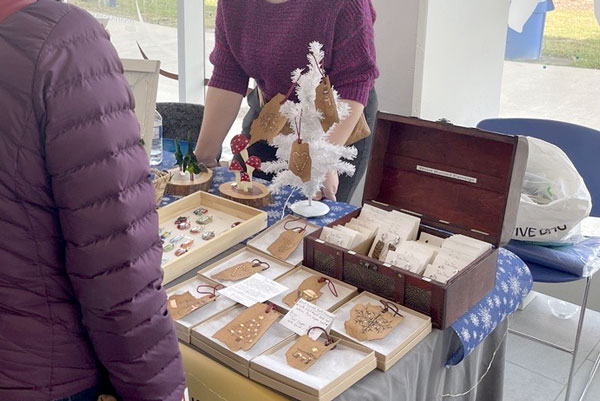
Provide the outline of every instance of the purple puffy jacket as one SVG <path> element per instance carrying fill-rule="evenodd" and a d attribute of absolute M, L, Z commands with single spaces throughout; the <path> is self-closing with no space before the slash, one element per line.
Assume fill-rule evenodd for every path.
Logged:
<path fill-rule="evenodd" d="M 153 186 L 149 179 L 148 159 L 140 143 L 139 126 L 133 111 L 134 100 L 122 73 L 122 66 L 105 30 L 91 15 L 75 7 L 50 0 L 40 0 L 7 17 L 0 25 L 0 400 L 53 400 L 75 394 L 96 384 L 103 366 L 108 370 L 110 381 L 123 400 L 181 401 L 184 385 L 183 371 L 174 327 L 166 308 L 166 296 L 162 288 L 161 253 Z"/>

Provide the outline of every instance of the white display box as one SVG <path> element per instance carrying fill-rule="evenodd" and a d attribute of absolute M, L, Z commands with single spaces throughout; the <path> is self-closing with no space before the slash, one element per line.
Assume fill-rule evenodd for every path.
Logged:
<path fill-rule="evenodd" d="M 362 345 L 374 351 L 377 361 L 377 368 L 383 371 L 387 370 L 397 362 L 431 332 L 432 326 L 430 317 L 419 313 L 395 303 L 400 313 L 404 315 L 404 319 L 395 327 L 391 331 L 385 338 L 378 340 L 364 341 L 360 341 L 348 335 L 346 332 L 344 324 L 350 317 L 350 312 L 353 307 L 358 304 L 366 304 L 381 305 L 380 301 L 382 298 L 367 292 L 363 292 L 343 305 L 334 312 L 336 316 L 331 329 L 334 334 L 341 337 Z"/>

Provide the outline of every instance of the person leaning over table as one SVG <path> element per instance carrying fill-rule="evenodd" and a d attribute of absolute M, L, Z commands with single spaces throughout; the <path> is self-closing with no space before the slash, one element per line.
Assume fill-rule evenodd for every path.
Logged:
<path fill-rule="evenodd" d="M 149 179 L 149 161 L 140 141 L 139 125 L 135 116 L 133 96 L 123 75 L 122 65 L 103 28 L 90 14 L 73 6 L 53 0 L 0 0 L 0 401 L 55 400 L 96 401 L 107 376 L 113 394 L 125 401 L 181 401 L 185 385 L 181 359 L 173 323 L 166 309 L 166 295 L 162 288 L 161 249 L 153 185 Z"/>
<path fill-rule="evenodd" d="M 267 101 L 278 93 L 286 94 L 291 85 L 290 77 L 293 70 L 306 66 L 309 42 L 316 41 L 322 43 L 325 54 L 324 67 L 341 98 L 351 106 L 351 115 L 336 127 L 330 137 L 332 143 L 344 145 L 363 112 L 372 133 L 377 109 L 377 99 L 373 86 L 378 74 L 376 64 L 373 26 L 375 13 L 370 0 L 219 0 L 216 18 L 215 46 L 210 56 L 214 69 L 206 95 L 203 121 L 195 152 L 199 160 L 209 166 L 216 166 L 216 156 L 239 111 L 242 99 L 246 94 L 250 77 L 254 78 Z M 355 177 L 338 177 L 335 172 L 328 173 L 321 195 L 332 200 L 349 201 L 367 167 L 373 135 L 355 143 L 358 153 Z M 260 113 L 259 91 L 255 89 L 247 96 L 250 109 L 243 122 L 243 134 L 249 135 L 251 123 Z M 275 149 L 262 140 L 249 147 L 248 153 L 267 161 L 275 159 Z M 269 179 L 269 175 L 254 172 L 257 177 Z"/>

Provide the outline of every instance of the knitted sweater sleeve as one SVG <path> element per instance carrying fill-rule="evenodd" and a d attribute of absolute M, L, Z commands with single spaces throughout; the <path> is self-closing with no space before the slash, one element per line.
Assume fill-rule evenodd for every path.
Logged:
<path fill-rule="evenodd" d="M 227 1 L 222 0 L 218 2 L 215 26 L 215 46 L 209 58 L 214 67 L 212 76 L 208 84 L 210 86 L 238 93 L 245 97 L 248 88 L 249 78 L 237 61 L 232 53 L 229 43 L 227 21 L 225 17 L 227 12 L 226 5 Z"/>
<path fill-rule="evenodd" d="M 44 131 L 41 139 L 44 145 L 46 165 L 65 243 L 65 266 L 82 312 L 83 321 L 96 354 L 109 373 L 111 381 L 123 401 L 180 401 L 185 387 L 181 358 L 173 324 L 166 307 L 166 296 L 162 286 L 161 253 L 153 186 L 149 179 L 148 157 L 139 142 L 139 125 L 135 116 L 133 95 L 123 75 L 122 65 L 104 30 L 90 14 L 73 7 L 54 28 L 39 56 L 35 83 L 38 108 Z"/>
<path fill-rule="evenodd" d="M 329 73 L 332 84 L 342 99 L 352 100 L 366 105 L 369 96 L 369 92 L 374 85 L 375 80 L 379 74 L 376 64 L 376 56 L 374 38 L 374 14 L 371 4 L 371 0 L 344 0 L 340 11 L 336 19 L 333 46 L 333 55 Z"/>

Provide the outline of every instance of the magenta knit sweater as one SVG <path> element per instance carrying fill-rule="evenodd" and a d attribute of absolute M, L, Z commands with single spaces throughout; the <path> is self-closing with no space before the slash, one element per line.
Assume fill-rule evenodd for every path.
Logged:
<path fill-rule="evenodd" d="M 309 42 L 316 41 L 322 43 L 325 54 L 325 68 L 334 87 L 343 99 L 356 101 L 366 105 L 370 90 L 379 74 L 376 65 L 373 26 L 375 16 L 370 0 L 289 0 L 285 3 L 273 4 L 263 0 L 219 0 L 216 21 L 216 45 L 210 56 L 214 69 L 209 85 L 245 95 L 250 77 L 255 79 L 268 99 L 278 93 L 285 93 L 289 89 L 291 72 L 297 68 L 306 66 Z"/>

